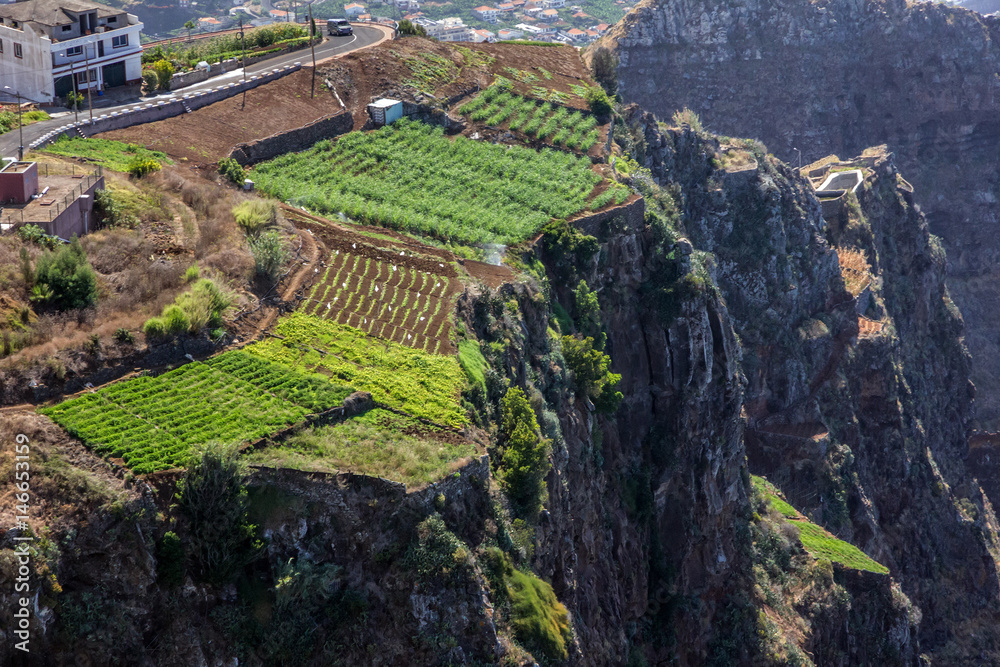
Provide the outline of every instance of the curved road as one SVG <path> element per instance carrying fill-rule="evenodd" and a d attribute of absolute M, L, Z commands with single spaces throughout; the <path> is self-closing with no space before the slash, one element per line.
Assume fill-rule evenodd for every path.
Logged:
<path fill-rule="evenodd" d="M 386 32 L 379 28 L 355 25 L 353 36 L 333 36 L 325 37 L 325 41 L 315 47 L 317 63 L 373 44 L 386 37 Z M 99 108 L 100 115 L 129 108 L 140 102 L 154 101 L 204 90 L 241 79 L 244 71 L 240 68 L 231 72 L 220 75 L 178 90 L 146 98 L 137 99 L 117 106 Z M 262 61 L 247 67 L 247 76 L 297 62 L 302 62 L 304 66 L 311 65 L 311 55 L 309 49 L 304 49 Z M 40 122 L 25 126 L 23 130 L 23 139 L 26 153 L 31 142 L 51 130 L 62 126 L 72 121 L 72 112 L 59 114 L 51 120 Z M 18 131 L 15 129 L 0 136 L 0 156 L 16 156 L 19 144 Z M 81 120 L 86 118 L 87 110 L 81 110 L 80 115 Z M 96 107 L 95 116 L 99 114 Z"/>

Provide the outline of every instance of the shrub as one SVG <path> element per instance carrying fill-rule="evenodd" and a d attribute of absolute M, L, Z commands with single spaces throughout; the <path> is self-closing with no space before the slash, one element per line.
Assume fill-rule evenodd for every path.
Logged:
<path fill-rule="evenodd" d="M 127 169 L 129 174 L 136 178 L 141 178 L 149 174 L 160 170 L 161 166 L 159 162 L 150 158 L 138 156 L 129 161 Z"/>
<path fill-rule="evenodd" d="M 185 554 L 180 538 L 173 531 L 168 531 L 157 544 L 157 569 L 159 580 L 168 587 L 174 587 L 183 582 L 185 571 Z"/>
<path fill-rule="evenodd" d="M 548 442 L 540 436 L 537 420 L 524 393 L 520 388 L 511 387 L 502 400 L 500 430 L 498 440 L 499 464 L 499 478 L 508 495 L 519 510 L 526 515 L 533 516 L 539 511 L 545 486 L 544 479 L 550 467 Z"/>
<path fill-rule="evenodd" d="M 120 326 L 113 334 L 113 339 L 120 344 L 133 344 L 135 341 L 135 335 L 129 330 Z"/>
<path fill-rule="evenodd" d="M 466 574 L 471 570 L 470 553 L 463 542 L 455 534 L 448 530 L 443 520 L 437 513 L 422 521 L 417 527 L 417 533 L 402 562 L 404 567 L 415 572 L 418 578 L 424 581 L 446 579 Z"/>
<path fill-rule="evenodd" d="M 248 237 L 256 237 L 263 231 L 275 223 L 278 208 L 272 200 L 252 199 L 241 203 L 232 208 L 232 212 L 237 223 Z"/>
<path fill-rule="evenodd" d="M 70 91 L 66 96 L 66 105 L 71 110 L 77 110 L 83 107 L 83 104 L 85 97 L 82 93 Z"/>
<path fill-rule="evenodd" d="M 536 576 L 513 569 L 508 579 L 508 592 L 511 602 L 511 625 L 518 639 L 531 650 L 539 651 L 551 660 L 561 661 L 568 658 L 567 642 L 571 640 L 568 611 L 565 606 L 558 601 L 551 586 Z"/>
<path fill-rule="evenodd" d="M 70 244 L 61 248 L 55 252 L 47 252 L 38 259 L 35 271 L 34 281 L 36 287 L 51 294 L 50 298 L 45 299 L 60 309 L 83 308 L 93 305 L 97 299 L 97 275 L 89 263 L 78 239 L 74 236 Z"/>
<path fill-rule="evenodd" d="M 175 71 L 173 64 L 169 60 L 161 59 L 153 64 L 152 70 L 156 75 L 158 88 L 165 91 L 170 90 L 172 78 Z"/>
<path fill-rule="evenodd" d="M 249 238 L 248 243 L 251 253 L 254 257 L 256 274 L 273 282 L 277 279 L 281 268 L 289 258 L 289 254 L 278 231 L 269 231 L 255 238 Z"/>
<path fill-rule="evenodd" d="M 54 249 L 58 243 L 58 238 L 48 235 L 40 226 L 33 224 L 27 224 L 18 228 L 16 233 L 18 237 L 24 241 L 38 244 L 50 250 Z"/>
<path fill-rule="evenodd" d="M 187 268 L 185 272 L 184 279 L 185 282 L 188 283 L 199 279 L 200 275 L 200 270 L 197 262 Z"/>
<path fill-rule="evenodd" d="M 248 496 L 245 484 L 245 467 L 238 458 L 238 449 L 234 446 L 211 443 L 205 446 L 179 483 L 176 496 L 178 507 L 190 522 L 189 554 L 196 572 L 202 579 L 214 583 L 225 582 L 260 554 L 262 544 L 254 538 L 256 527 L 248 521 Z"/>
<path fill-rule="evenodd" d="M 156 339 L 165 338 L 167 335 L 167 329 L 164 320 L 158 317 L 147 319 L 143 326 L 143 333 L 150 339 Z"/>
<path fill-rule="evenodd" d="M 611 113 L 613 108 L 607 94 L 602 88 L 596 87 L 589 87 L 585 95 L 585 100 L 593 114 L 600 119 L 606 119 Z"/>
<path fill-rule="evenodd" d="M 622 376 L 609 372 L 610 357 L 594 347 L 593 337 L 562 336 L 562 351 L 567 365 L 573 374 L 578 390 L 593 400 L 598 411 L 609 414 L 616 411 L 623 397 L 622 393 L 616 390 Z"/>
<path fill-rule="evenodd" d="M 579 330 L 586 336 L 594 337 L 594 347 L 599 350 L 603 350 L 606 342 L 606 334 L 602 328 L 600 305 L 596 293 L 590 290 L 587 282 L 582 279 L 574 293 L 574 299 L 577 316 L 576 320 Z"/>
<path fill-rule="evenodd" d="M 247 176 L 246 170 L 234 158 L 224 158 L 218 162 L 218 170 L 220 175 L 237 185 L 242 186 Z"/>
<path fill-rule="evenodd" d="M 119 196 L 112 190 L 104 189 L 95 192 L 94 208 L 100 224 L 109 227 L 116 227 L 132 229 L 138 226 L 139 220 L 136 216 L 127 211 Z M 156 163 L 158 170 L 160 164 Z"/>
<path fill-rule="evenodd" d="M 676 111 L 672 116 L 672 120 L 675 125 L 681 127 L 685 125 L 689 126 L 692 131 L 700 134 L 703 130 L 699 116 L 686 106 L 683 110 Z"/>
<path fill-rule="evenodd" d="M 144 68 L 142 72 L 143 88 L 146 93 L 152 93 L 158 88 L 159 80 L 157 73 L 151 68 Z"/>
<path fill-rule="evenodd" d="M 176 303 L 165 307 L 162 318 L 168 334 L 177 335 L 185 332 L 189 330 L 191 325 L 189 319 L 183 310 Z"/>

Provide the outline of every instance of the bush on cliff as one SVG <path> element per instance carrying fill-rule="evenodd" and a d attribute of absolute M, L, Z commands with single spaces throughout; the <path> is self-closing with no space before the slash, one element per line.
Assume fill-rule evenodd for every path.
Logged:
<path fill-rule="evenodd" d="M 509 497 L 519 511 L 528 516 L 533 516 L 540 510 L 545 488 L 544 479 L 550 467 L 548 441 L 541 437 L 537 419 L 524 393 L 520 388 L 511 387 L 502 400 L 500 428 L 498 440 L 498 467 L 500 480 Z"/>

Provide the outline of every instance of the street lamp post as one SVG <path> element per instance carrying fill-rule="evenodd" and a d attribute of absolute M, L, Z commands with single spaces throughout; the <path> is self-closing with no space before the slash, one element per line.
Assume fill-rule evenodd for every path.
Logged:
<path fill-rule="evenodd" d="M 792 150 L 796 151 L 798 155 L 798 168 L 800 172 L 802 167 L 802 162 L 801 151 L 797 148 L 793 147 Z"/>
<path fill-rule="evenodd" d="M 23 154 L 24 150 L 23 141 L 23 125 L 22 121 L 21 98 L 19 90 L 15 92 L 17 100 L 18 126 L 19 134 L 18 160 L 19 162 L 23 160 Z M 4 85 L 4 90 L 14 90 L 9 86 Z"/>
<path fill-rule="evenodd" d="M 313 29 L 315 24 L 313 20 L 312 9 L 312 4 L 317 0 L 311 0 L 307 5 L 308 9 L 309 23 L 309 38 L 312 57 L 312 65 L 311 98 L 314 98 L 315 94 L 316 66 L 315 49 L 315 45 L 314 41 L 316 36 Z"/>

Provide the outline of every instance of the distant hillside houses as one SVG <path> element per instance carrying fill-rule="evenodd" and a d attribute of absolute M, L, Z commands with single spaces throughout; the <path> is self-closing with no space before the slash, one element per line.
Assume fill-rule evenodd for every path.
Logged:
<path fill-rule="evenodd" d="M 471 28 L 465 25 L 462 19 L 458 17 L 449 17 L 436 21 L 424 18 L 415 19 L 415 23 L 424 27 L 429 36 L 437 39 L 443 42 L 473 42 L 477 41 L 475 31 Z"/>
<path fill-rule="evenodd" d="M 473 15 L 480 19 L 490 23 L 495 23 L 498 21 L 499 9 L 497 8 L 487 6 L 483 6 L 477 7 L 472 10 Z"/>

